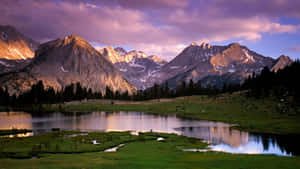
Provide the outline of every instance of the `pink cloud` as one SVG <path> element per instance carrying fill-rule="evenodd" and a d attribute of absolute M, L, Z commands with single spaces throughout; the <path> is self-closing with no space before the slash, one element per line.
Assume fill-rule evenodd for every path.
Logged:
<path fill-rule="evenodd" d="M 40 1 L 32 0 L 1 0 L 0 9 L 0 24 L 9 24 L 14 26 L 30 37 L 42 41 L 53 39 L 68 35 L 72 33 L 79 35 L 91 42 L 107 45 L 131 46 L 139 50 L 144 50 L 150 53 L 159 55 L 169 59 L 177 55 L 179 50 L 193 41 L 199 42 L 204 41 L 221 41 L 236 38 L 241 38 L 245 40 L 256 40 L 261 38 L 264 33 L 293 33 L 299 30 L 299 25 L 281 24 L 277 19 L 282 13 L 286 16 L 298 16 L 298 11 L 294 10 L 299 5 L 298 1 L 290 0 L 293 4 L 280 0 L 271 1 L 271 0 L 262 1 L 254 0 L 217 0 L 205 1 L 183 0 L 105 0 L 101 1 L 91 0 L 66 0 L 62 1 L 54 0 L 53 1 L 47 0 Z M 274 9 L 278 7 L 279 13 Z"/>
<path fill-rule="evenodd" d="M 150 9 L 163 8 L 178 8 L 187 7 L 189 3 L 188 4 L 188 0 L 114 0 L 119 4 L 122 6 L 126 7 L 135 8 L 146 8 Z"/>
<path fill-rule="evenodd" d="M 300 50 L 300 46 L 295 46 L 293 47 L 292 47 L 288 49 L 287 50 L 287 51 L 294 52 L 299 52 Z"/>
<path fill-rule="evenodd" d="M 241 17 L 250 17 L 256 15 L 261 16 L 276 17 L 283 16 L 296 17 L 300 17 L 300 10 L 299 12 L 300 5 L 300 1 L 298 0 L 212 0 L 210 1 L 201 1 L 203 5 L 203 3 L 209 3 L 209 7 L 211 8 L 218 9 L 218 11 L 222 13 L 226 16 L 238 15 Z"/>

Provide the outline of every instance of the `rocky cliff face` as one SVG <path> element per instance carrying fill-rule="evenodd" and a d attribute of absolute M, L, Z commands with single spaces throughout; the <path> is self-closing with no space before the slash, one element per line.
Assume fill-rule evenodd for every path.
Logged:
<path fill-rule="evenodd" d="M 272 68 L 271 70 L 276 72 L 281 69 L 282 69 L 287 66 L 291 64 L 293 61 L 292 59 L 287 56 L 283 55 L 282 55 L 277 59 L 276 59 L 275 63 Z"/>
<path fill-rule="evenodd" d="M 34 52 L 37 48 L 39 44 L 31 39 L 23 35 L 14 28 L 15 27 L 9 26 L 0 26 L 0 59 L 17 60 L 32 58 L 34 57 Z"/>
<path fill-rule="evenodd" d="M 105 92 L 105 87 L 108 86 L 113 90 L 123 92 L 127 91 L 130 93 L 136 92 L 136 88 L 126 81 L 114 67 L 110 62 L 87 42 L 83 39 L 75 35 L 71 35 L 63 38 L 48 42 L 44 44 L 40 45 L 31 64 L 19 72 L 2 76 L 0 79 L 1 86 L 7 86 L 10 93 L 19 93 L 28 90 L 30 86 L 40 80 L 42 80 L 45 85 L 53 87 L 55 90 L 59 90 L 72 83 L 80 82 L 85 87 L 90 88 L 94 91 L 98 91 Z"/>
<path fill-rule="evenodd" d="M 151 80 L 150 84 L 153 84 L 152 79 L 150 78 L 152 74 L 158 71 L 166 62 L 166 61 L 154 55 L 148 56 L 143 52 L 141 51 L 135 51 L 135 50 L 128 52 L 122 48 L 119 47 L 114 49 L 111 47 L 107 47 L 99 51 L 108 59 L 108 60 L 114 64 L 114 65 L 119 71 L 123 76 L 125 78 L 132 84 L 138 88 L 136 89 L 145 89 L 149 87 L 148 84 Z"/>
<path fill-rule="evenodd" d="M 22 69 L 28 65 L 29 65 L 32 60 L 33 59 L 17 60 L 1 59 L 0 60 L 0 75 L 2 74 L 6 74 L 11 72 L 15 72 Z"/>

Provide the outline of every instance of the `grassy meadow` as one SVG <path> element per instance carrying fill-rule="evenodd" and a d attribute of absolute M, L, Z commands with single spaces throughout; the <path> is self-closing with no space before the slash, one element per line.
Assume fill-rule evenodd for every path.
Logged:
<path fill-rule="evenodd" d="M 296 157 L 282 157 L 271 155 L 247 155 L 231 154 L 216 152 L 184 152 L 183 149 L 188 148 L 196 148 L 203 149 L 207 148 L 207 144 L 203 143 L 199 140 L 182 136 L 172 134 L 152 133 L 144 133 L 138 136 L 132 135 L 128 132 L 115 132 L 105 133 L 93 132 L 86 135 L 80 135 L 72 137 L 67 137 L 73 134 L 78 134 L 81 132 L 53 132 L 42 135 L 23 138 L 0 138 L 2 144 L 0 162 L 0 169 L 19 169 L 17 168 L 32 169 L 38 168 L 41 169 L 71 169 L 75 168 L 96 169 L 116 168 L 125 169 L 145 168 L 150 169 L 163 169 L 170 168 L 175 169 L 183 168 L 192 169 L 196 168 L 207 169 L 277 169 L 281 168 L 290 169 L 300 168 L 300 158 Z M 121 143 L 126 144 L 117 150 L 117 152 L 103 152 L 105 149 L 119 145 Z M 95 145 L 90 142 L 96 139 L 100 144 Z M 10 155 L 6 152 L 16 153 L 14 157 L 4 155 Z M 166 139 L 159 142 L 155 139 L 162 137 Z M 38 158 L 30 158 L 33 156 Z"/>

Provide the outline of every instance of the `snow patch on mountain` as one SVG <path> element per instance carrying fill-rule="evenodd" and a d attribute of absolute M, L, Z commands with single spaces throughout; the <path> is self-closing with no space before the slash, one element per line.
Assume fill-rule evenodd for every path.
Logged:
<path fill-rule="evenodd" d="M 254 62 L 255 62 L 255 60 L 253 56 L 249 55 L 248 51 L 245 49 L 243 49 L 243 51 L 246 57 L 243 62 L 243 63 Z"/>
<path fill-rule="evenodd" d="M 180 68 L 180 66 L 170 66 L 171 69 L 176 69 Z"/>
<path fill-rule="evenodd" d="M 69 72 L 67 69 L 66 71 L 62 65 L 61 67 L 60 67 L 63 72 L 65 73 Z"/>
<path fill-rule="evenodd" d="M 6 63 L 2 61 L 0 61 L 0 65 L 1 64 L 7 67 L 13 67 L 13 66 Z"/>
<path fill-rule="evenodd" d="M 228 72 L 233 73 L 237 70 L 234 69 L 229 69 Z"/>
<path fill-rule="evenodd" d="M 129 63 L 129 66 L 132 67 L 139 67 L 144 69 L 145 70 L 146 69 L 145 66 L 139 64 L 133 63 Z"/>

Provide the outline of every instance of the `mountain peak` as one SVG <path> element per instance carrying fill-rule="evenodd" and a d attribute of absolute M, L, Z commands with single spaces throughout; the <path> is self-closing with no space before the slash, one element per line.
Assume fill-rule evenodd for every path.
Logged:
<path fill-rule="evenodd" d="M 148 56 L 148 59 L 150 59 L 154 61 L 154 62 L 161 63 L 167 63 L 167 61 L 155 55 L 152 55 Z"/>
<path fill-rule="evenodd" d="M 192 46 L 199 46 L 203 49 L 207 49 L 211 48 L 211 45 L 209 43 L 203 42 L 202 41 L 201 45 L 199 45 L 195 42 L 193 42 L 189 45 Z"/>
<path fill-rule="evenodd" d="M 123 55 L 127 54 L 127 52 L 124 48 L 120 47 L 116 47 L 114 50 L 120 54 L 118 55 Z"/>
<path fill-rule="evenodd" d="M 190 46 L 197 46 L 199 45 L 195 42 L 192 42 Z"/>
<path fill-rule="evenodd" d="M 199 46 L 203 49 L 208 49 L 212 46 L 208 43 L 204 42 Z"/>
<path fill-rule="evenodd" d="M 241 45 L 240 44 L 235 42 L 236 43 L 233 43 L 229 44 L 229 47 L 240 47 Z"/>
<path fill-rule="evenodd" d="M 276 72 L 281 69 L 282 69 L 287 66 L 291 64 L 293 61 L 290 57 L 283 55 L 281 55 L 276 61 L 272 68 L 270 69 L 275 72 Z"/>
<path fill-rule="evenodd" d="M 75 60 L 81 62 L 81 59 L 83 59 L 94 56 L 98 55 L 99 53 L 95 48 L 90 45 L 87 41 L 80 37 L 76 35 L 72 34 L 73 35 L 68 36 L 48 42 L 45 43 L 41 45 L 35 53 L 35 57 L 33 61 L 36 65 L 37 64 L 44 61 L 45 60 L 56 63 L 59 61 L 73 60 L 75 63 Z M 45 55 L 44 53 L 50 53 L 49 55 Z"/>
<path fill-rule="evenodd" d="M 90 44 L 85 40 L 77 35 L 71 34 L 71 35 L 63 37 L 63 38 L 58 39 L 48 42 L 42 45 L 45 46 L 51 46 L 58 47 L 71 46 L 73 48 L 92 48 Z"/>
<path fill-rule="evenodd" d="M 67 43 L 69 43 L 79 41 L 85 41 L 85 40 L 77 35 L 73 34 L 72 34 L 68 36 L 65 36 L 63 40 Z"/>
<path fill-rule="evenodd" d="M 79 36 L 74 34 L 72 34 L 68 36 L 65 36 L 65 38 L 76 39 L 74 38 L 79 38 Z"/>
<path fill-rule="evenodd" d="M 281 56 L 277 59 L 282 60 L 291 60 L 292 62 L 292 60 L 289 56 L 283 55 L 279 55 Z"/>

